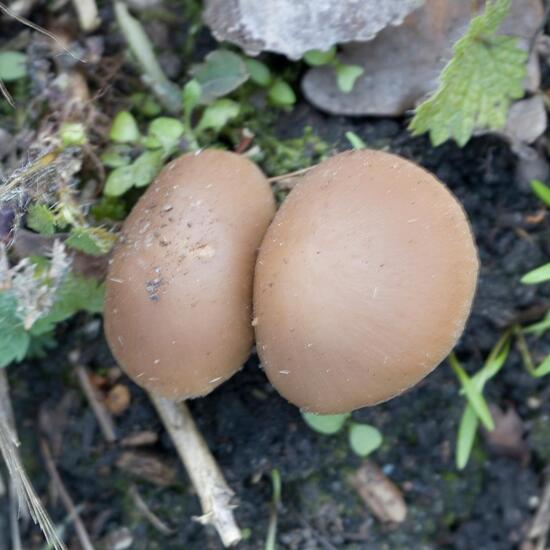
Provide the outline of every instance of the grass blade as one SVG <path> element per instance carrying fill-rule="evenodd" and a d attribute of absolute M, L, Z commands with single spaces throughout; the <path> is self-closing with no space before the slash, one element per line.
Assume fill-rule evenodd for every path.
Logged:
<path fill-rule="evenodd" d="M 474 410 L 470 404 L 467 404 L 464 410 L 459 427 L 456 448 L 456 464 L 458 469 L 463 470 L 469 459 L 474 443 L 479 422 L 478 418 Z"/>

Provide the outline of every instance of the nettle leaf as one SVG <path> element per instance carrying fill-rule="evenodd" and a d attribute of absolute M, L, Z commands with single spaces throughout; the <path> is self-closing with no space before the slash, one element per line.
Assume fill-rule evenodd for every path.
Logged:
<path fill-rule="evenodd" d="M 110 251 L 116 241 L 116 235 L 101 227 L 72 227 L 70 234 L 65 243 L 70 247 L 90 255 L 97 256 L 103 255 Z"/>
<path fill-rule="evenodd" d="M 338 88 L 345 93 L 350 93 L 354 86 L 357 79 L 362 75 L 364 71 L 363 67 L 357 65 L 353 65 L 339 64 L 336 68 L 336 76 Z"/>
<path fill-rule="evenodd" d="M 382 435 L 379 430 L 370 425 L 353 423 L 350 427 L 349 432 L 349 441 L 351 449 L 358 455 L 362 457 L 366 457 L 374 451 L 379 448 L 383 440 Z"/>
<path fill-rule="evenodd" d="M 326 65 L 331 63 L 335 60 L 336 56 L 336 46 L 334 46 L 327 51 L 315 50 L 310 50 L 304 54 L 303 58 L 306 63 L 311 66 L 321 66 Z"/>
<path fill-rule="evenodd" d="M 14 295 L 7 291 L 2 291 L 0 294 L 0 368 L 6 366 L 15 361 L 21 361 L 25 356 L 29 347 L 30 341 L 30 336 L 25 330 L 21 320 L 16 313 L 17 303 Z"/>
<path fill-rule="evenodd" d="M 93 314 L 103 312 L 104 286 L 94 279 L 75 275 L 71 273 L 67 277 L 57 292 L 56 296 L 56 300 L 52 308 L 47 315 L 37 320 L 32 327 L 30 332 L 33 337 L 45 335 L 53 330 L 57 324 L 71 317 L 79 311 L 85 311 Z"/>
<path fill-rule="evenodd" d="M 545 282 L 550 280 L 550 262 L 542 266 L 529 272 L 520 279 L 523 284 L 537 284 Z"/>
<path fill-rule="evenodd" d="M 250 80 L 256 84 L 262 87 L 267 87 L 271 82 L 272 78 L 270 70 L 267 65 L 255 59 L 245 58 L 244 61 L 247 70 L 250 76 Z"/>
<path fill-rule="evenodd" d="M 239 55 L 227 50 L 220 49 L 214 51 L 207 55 L 204 62 L 192 68 L 191 72 L 201 87 L 201 101 L 204 103 L 210 103 L 215 99 L 223 96 L 235 90 L 250 77 L 243 60 Z"/>
<path fill-rule="evenodd" d="M 350 413 L 333 415 L 319 415 L 302 411 L 302 416 L 304 420 L 310 428 L 319 433 L 327 435 L 334 434 L 340 431 L 350 415 Z"/>
<path fill-rule="evenodd" d="M 43 235 L 52 235 L 55 233 L 56 225 L 56 221 L 55 214 L 44 204 L 33 203 L 28 210 L 26 221 L 29 228 Z"/>
<path fill-rule="evenodd" d="M 216 101 L 205 109 L 199 122 L 196 129 L 199 132 L 210 129 L 216 132 L 221 131 L 228 122 L 238 116 L 240 111 L 240 105 L 235 101 L 228 99 L 221 99 Z"/>
<path fill-rule="evenodd" d="M 7 82 L 18 80 L 26 76 L 27 72 L 27 56 L 21 52 L 13 51 L 0 52 L 0 80 Z"/>
<path fill-rule="evenodd" d="M 523 83 L 526 72 L 527 52 L 519 48 L 517 38 L 496 34 L 509 10 L 511 0 L 497 0 L 486 3 L 485 12 L 472 20 L 466 33 L 455 45 L 453 58 L 443 70 L 439 87 L 434 94 L 417 108 L 409 127 L 413 134 L 417 135 L 428 132 L 433 145 L 436 146 L 451 138 L 461 146 L 465 145 L 477 128 L 499 129 L 505 125 L 508 111 L 511 100 L 520 98 L 524 95 Z"/>

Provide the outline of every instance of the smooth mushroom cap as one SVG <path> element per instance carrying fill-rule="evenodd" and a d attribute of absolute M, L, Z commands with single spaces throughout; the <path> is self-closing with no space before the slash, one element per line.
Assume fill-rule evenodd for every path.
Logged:
<path fill-rule="evenodd" d="M 106 282 L 105 333 L 112 352 L 124 370 L 135 382 L 156 394 L 174 399 L 182 399 L 204 395 L 239 370 L 249 354 L 253 341 L 252 316 L 252 283 L 257 250 L 267 227 L 275 212 L 274 199 L 268 182 L 256 165 L 239 155 L 216 150 L 205 150 L 199 153 L 185 155 L 168 164 L 136 205 L 124 224 L 121 242 L 114 254 Z"/>
<path fill-rule="evenodd" d="M 254 298 L 257 349 L 268 377 L 275 387 L 286 399 L 305 410 L 324 414 L 345 412 L 387 400 L 417 383 L 447 356 L 462 332 L 474 298 L 478 269 L 476 247 L 464 211 L 451 192 L 431 174 L 409 161 L 394 155 L 376 151 L 363 150 L 339 154 L 309 171 L 287 197 L 264 237 L 256 267 Z"/>

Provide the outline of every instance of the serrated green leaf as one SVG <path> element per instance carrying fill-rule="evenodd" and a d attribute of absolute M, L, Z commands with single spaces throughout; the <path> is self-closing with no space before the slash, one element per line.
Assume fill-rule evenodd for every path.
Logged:
<path fill-rule="evenodd" d="M 272 79 L 271 72 L 269 68 L 263 63 L 255 59 L 245 58 L 244 61 L 247 70 L 250 76 L 251 81 L 258 85 L 262 87 L 267 87 L 270 83 Z"/>
<path fill-rule="evenodd" d="M 294 92 L 290 85 L 284 81 L 278 78 L 271 86 L 268 91 L 268 97 L 272 104 L 277 106 L 286 107 L 292 106 L 296 101 L 296 97 Z"/>
<path fill-rule="evenodd" d="M 105 228 L 99 227 L 84 227 L 78 226 L 72 228 L 69 236 L 65 242 L 68 246 L 75 249 L 90 255 L 97 256 L 103 255 L 110 251 L 116 241 L 116 236 Z"/>
<path fill-rule="evenodd" d="M 0 53 L 0 80 L 7 82 L 15 81 L 26 76 L 27 72 L 27 56 L 21 52 L 13 51 L 4 51 Z"/>
<path fill-rule="evenodd" d="M 25 356 L 29 347 L 30 341 L 30 336 L 25 330 L 22 322 L 17 315 L 16 311 L 17 305 L 15 297 L 8 291 L 2 291 L 0 294 L 0 368 L 5 367 L 15 361 L 21 361 Z"/>
<path fill-rule="evenodd" d="M 465 145 L 476 128 L 500 129 L 505 125 L 510 102 L 523 96 L 523 83 L 526 72 L 527 52 L 521 49 L 516 38 L 496 34 L 509 10 L 511 0 L 495 0 L 487 2 L 485 12 L 472 20 L 464 36 L 455 43 L 453 57 L 441 74 L 439 87 L 434 94 L 417 108 L 409 127 L 415 136 L 429 131 L 432 144 L 436 146 L 451 138 L 461 146 Z"/>
<path fill-rule="evenodd" d="M 472 406 L 468 403 L 466 406 L 461 419 L 458 432 L 456 452 L 456 464 L 458 469 L 463 469 L 469 460 L 475 439 L 479 423 L 478 418 Z"/>
<path fill-rule="evenodd" d="M 242 57 L 230 51 L 221 49 L 212 52 L 207 55 L 204 62 L 192 68 L 191 73 L 194 77 L 201 87 L 201 101 L 206 104 L 233 91 L 246 81 L 250 77 Z"/>
<path fill-rule="evenodd" d="M 350 427 L 348 435 L 351 449 L 358 455 L 362 457 L 366 457 L 374 451 L 379 448 L 383 441 L 382 434 L 374 427 L 370 425 L 364 424 L 353 423 Z"/>
<path fill-rule="evenodd" d="M 130 112 L 126 111 L 120 111 L 115 117 L 112 124 L 109 135 L 111 140 L 117 143 L 134 143 L 138 141 L 140 137 L 139 129 L 136 120 Z"/>
<path fill-rule="evenodd" d="M 303 57 L 304 61 L 309 65 L 314 67 L 326 65 L 331 63 L 335 60 L 336 54 L 336 46 L 332 46 L 329 50 L 325 51 L 317 50 L 311 50 L 305 53 Z"/>
<path fill-rule="evenodd" d="M 545 203 L 550 208 L 550 188 L 542 182 L 538 180 L 532 180 L 530 183 L 532 189 L 539 199 Z"/>
<path fill-rule="evenodd" d="M 351 65 L 339 64 L 336 68 L 336 76 L 338 88 L 345 93 L 350 93 L 354 86 L 357 79 L 362 75 L 364 71 L 363 67 L 356 65 Z"/>
<path fill-rule="evenodd" d="M 537 284 L 545 282 L 550 280 L 550 262 L 546 264 L 529 272 L 520 279 L 523 284 Z"/>
<path fill-rule="evenodd" d="M 307 425 L 316 432 L 327 435 L 334 434 L 340 431 L 350 414 L 349 413 L 333 415 L 321 415 L 305 412 L 301 412 L 302 416 Z"/>
<path fill-rule="evenodd" d="M 210 129 L 216 132 L 220 132 L 229 121 L 237 117 L 240 111 L 240 106 L 236 101 L 225 98 L 216 101 L 210 105 L 205 109 L 199 122 L 196 128 L 197 133 Z"/>
<path fill-rule="evenodd" d="M 26 223 L 29 228 L 43 235 L 51 235 L 55 234 L 56 222 L 55 214 L 44 204 L 34 203 L 30 207 L 27 213 Z"/>
<path fill-rule="evenodd" d="M 56 295 L 56 300 L 52 308 L 49 313 L 35 322 L 31 329 L 30 334 L 33 336 L 40 336 L 50 332 L 55 328 L 55 325 L 70 318 L 79 311 L 85 311 L 93 314 L 103 312 L 104 286 L 94 279 L 75 275 L 71 273 L 67 277 L 59 289 Z"/>
<path fill-rule="evenodd" d="M 356 133 L 349 131 L 344 134 L 354 150 L 357 150 L 366 148 L 366 144 L 365 143 Z"/>

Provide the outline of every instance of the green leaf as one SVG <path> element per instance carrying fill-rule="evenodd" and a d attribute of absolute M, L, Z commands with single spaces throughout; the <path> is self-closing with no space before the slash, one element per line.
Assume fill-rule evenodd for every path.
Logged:
<path fill-rule="evenodd" d="M 520 279 L 523 284 L 537 284 L 548 281 L 550 280 L 550 262 L 538 268 L 529 272 Z"/>
<path fill-rule="evenodd" d="M 206 130 L 211 129 L 217 132 L 221 131 L 229 121 L 237 117 L 240 111 L 240 105 L 235 101 L 228 99 L 221 99 L 216 101 L 205 109 L 201 118 L 196 128 L 197 133 Z"/>
<path fill-rule="evenodd" d="M 251 81 L 258 85 L 262 87 L 267 87 L 271 82 L 272 78 L 270 70 L 265 64 L 255 59 L 245 58 L 244 61 L 247 70 L 250 76 Z"/>
<path fill-rule="evenodd" d="M 220 49 L 212 52 L 207 55 L 204 62 L 192 68 L 191 72 L 201 87 L 201 101 L 206 104 L 235 90 L 249 78 L 249 74 L 241 57 L 231 51 Z"/>
<path fill-rule="evenodd" d="M 511 0 L 495 0 L 487 2 L 484 13 L 474 18 L 471 22 L 464 36 L 455 43 L 453 57 L 441 74 L 439 87 L 434 94 L 417 108 L 409 127 L 415 136 L 429 131 L 432 143 L 435 147 L 452 137 L 460 146 L 465 145 L 476 128 L 498 129 L 504 127 L 511 100 L 520 98 L 524 95 L 523 83 L 526 72 L 527 52 L 519 48 L 517 38 L 496 34 L 509 10 Z"/>
<path fill-rule="evenodd" d="M 349 93 L 351 92 L 356 81 L 364 72 L 363 67 L 356 65 L 351 65 L 339 64 L 336 68 L 336 76 L 338 88 L 345 93 Z"/>
<path fill-rule="evenodd" d="M 538 180 L 532 180 L 530 183 L 532 191 L 550 208 L 550 188 L 542 182 Z"/>
<path fill-rule="evenodd" d="M 189 116 L 191 115 L 193 111 L 199 103 L 201 98 L 201 85 L 194 78 L 187 83 L 183 89 L 182 94 L 183 110 L 186 115 Z"/>
<path fill-rule="evenodd" d="M 473 408 L 470 404 L 467 404 L 463 413 L 459 427 L 456 450 L 456 463 L 458 469 L 463 469 L 466 465 L 471 454 L 477 431 L 479 422 L 478 418 Z"/>
<path fill-rule="evenodd" d="M 533 376 L 536 378 L 540 378 L 545 376 L 549 374 L 550 372 L 550 353 L 542 362 L 533 372 Z"/>
<path fill-rule="evenodd" d="M 510 332 L 506 331 L 492 349 L 483 366 L 472 378 L 476 388 L 481 392 L 483 389 L 487 381 L 495 376 L 503 367 L 508 357 L 510 349 Z"/>
<path fill-rule="evenodd" d="M 26 76 L 27 72 L 27 57 L 25 54 L 15 51 L 4 51 L 0 53 L 0 80 L 7 82 L 18 80 Z"/>
<path fill-rule="evenodd" d="M 357 150 L 366 148 L 366 144 L 364 142 L 356 133 L 349 131 L 348 130 L 345 135 L 349 142 L 353 148 L 353 149 Z"/>
<path fill-rule="evenodd" d="M 72 123 L 66 122 L 61 125 L 59 133 L 60 133 L 61 140 L 64 146 L 80 146 L 85 145 L 87 141 L 86 130 L 85 126 L 81 123 Z"/>
<path fill-rule="evenodd" d="M 127 111 L 121 111 L 114 118 L 109 135 L 111 140 L 117 143 L 134 143 L 138 141 L 140 137 L 140 133 L 135 119 L 131 113 Z"/>
<path fill-rule="evenodd" d="M 350 427 L 349 432 L 349 441 L 351 449 L 358 455 L 362 457 L 366 457 L 374 451 L 379 448 L 383 441 L 382 434 L 374 427 L 370 425 L 353 423 Z"/>
<path fill-rule="evenodd" d="M 271 86 L 268 91 L 268 97 L 272 104 L 279 106 L 286 107 L 294 105 L 296 101 L 296 97 L 294 92 L 290 85 L 284 81 L 278 78 Z"/>
<path fill-rule="evenodd" d="M 154 151 L 147 151 L 140 155 L 132 165 L 131 167 L 134 171 L 133 186 L 140 188 L 149 185 L 156 176 L 162 167 L 163 163 L 163 152 L 159 150 Z"/>
<path fill-rule="evenodd" d="M 130 99 L 135 107 L 139 112 L 145 116 L 149 117 L 153 117 L 157 116 L 161 113 L 162 109 L 161 105 L 150 95 L 142 92 L 138 92 L 131 95 Z"/>
<path fill-rule="evenodd" d="M 319 415 L 306 412 L 301 412 L 303 419 L 310 428 L 319 433 L 328 435 L 337 433 L 343 426 L 350 414 L 349 413 L 333 415 Z"/>
<path fill-rule="evenodd" d="M 468 401 L 487 430 L 494 430 L 494 423 L 488 406 L 481 392 L 476 385 L 461 366 L 452 353 L 449 357 L 449 361 L 460 382 Z"/>
<path fill-rule="evenodd" d="M 15 297 L 9 291 L 2 291 L 0 294 L 0 368 L 6 366 L 15 361 L 21 361 L 25 356 L 29 347 L 30 341 L 30 336 L 25 330 L 21 321 L 16 312 L 17 305 Z"/>
<path fill-rule="evenodd" d="M 108 220 L 121 221 L 125 219 L 127 213 L 124 201 L 120 200 L 116 197 L 110 197 L 105 195 L 91 207 L 91 213 L 95 220 L 99 221 Z"/>
<path fill-rule="evenodd" d="M 166 154 L 171 154 L 177 146 L 185 130 L 184 124 L 178 119 L 170 117 L 160 117 L 153 120 L 149 126 L 147 139 L 151 140 L 145 144 L 149 147 L 162 147 Z"/>
<path fill-rule="evenodd" d="M 55 233 L 56 223 L 55 215 L 45 204 L 33 203 L 28 210 L 26 221 L 29 228 L 43 235 L 52 235 Z"/>
<path fill-rule="evenodd" d="M 127 145 L 111 145 L 101 154 L 100 159 L 105 166 L 109 168 L 116 168 L 130 164 L 131 161 L 130 150 Z"/>
<path fill-rule="evenodd" d="M 103 193 L 107 196 L 112 197 L 117 197 L 122 195 L 132 187 L 133 187 L 135 180 L 135 175 L 133 165 L 128 166 L 122 166 L 112 171 L 107 178 Z"/>
<path fill-rule="evenodd" d="M 78 226 L 72 228 L 69 236 L 65 242 L 70 247 L 90 255 L 97 256 L 103 255 L 110 251 L 116 242 L 116 236 L 105 228 L 99 227 L 86 227 Z"/>
<path fill-rule="evenodd" d="M 539 337 L 545 332 L 550 329 L 550 312 L 548 312 L 544 319 L 538 322 L 528 326 L 523 329 L 524 334 L 535 334 L 535 336 Z"/>
<path fill-rule="evenodd" d="M 40 336 L 52 331 L 55 327 L 55 325 L 71 317 L 76 313 L 80 311 L 85 311 L 93 314 L 103 312 L 104 286 L 96 280 L 92 278 L 87 278 L 70 273 L 65 280 L 59 289 L 56 295 L 56 300 L 50 312 L 45 316 L 37 320 L 32 327 L 30 332 L 33 337 Z"/>
<path fill-rule="evenodd" d="M 303 59 L 308 65 L 313 66 L 321 66 L 326 65 L 331 63 L 335 60 L 336 56 L 336 46 L 332 46 L 329 50 L 325 51 L 317 50 L 310 50 L 304 54 Z"/>

